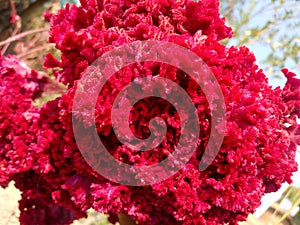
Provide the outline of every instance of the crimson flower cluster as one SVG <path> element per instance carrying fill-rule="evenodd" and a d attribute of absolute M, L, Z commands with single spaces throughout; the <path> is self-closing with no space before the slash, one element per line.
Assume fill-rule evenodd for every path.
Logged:
<path fill-rule="evenodd" d="M 219 41 L 232 36 L 231 30 L 220 17 L 218 0 L 204 0 L 196 2 L 188 0 L 81 0 L 81 6 L 67 5 L 55 15 L 46 14 L 51 26 L 50 40 L 61 53 L 61 60 L 56 59 L 50 54 L 46 55 L 44 67 L 52 69 L 58 81 L 68 86 L 67 92 L 55 100 L 46 103 L 39 109 L 32 103 L 43 92 L 44 76 L 28 68 L 23 62 L 12 56 L 0 56 L 0 185 L 5 188 L 12 179 L 22 192 L 20 221 L 22 225 L 33 224 L 70 224 L 73 220 L 85 217 L 89 208 L 110 215 L 109 220 L 113 223 L 117 222 L 119 212 L 128 215 L 142 225 L 156 225 L 161 224 L 184 225 L 201 224 L 206 225 L 235 224 L 243 220 L 259 206 L 263 194 L 278 190 L 283 182 L 291 182 L 291 175 L 298 169 L 295 160 L 296 148 L 300 143 L 300 125 L 296 123 L 300 115 L 300 81 L 295 74 L 285 69 L 281 70 L 288 80 L 283 88 L 272 88 L 262 70 L 258 68 L 254 55 L 245 47 L 226 47 Z M 72 107 L 79 80 L 88 66 L 104 53 L 124 44 L 150 39 L 175 43 L 191 50 L 201 57 L 216 77 L 222 89 L 226 106 L 226 132 L 220 151 L 211 165 L 205 171 L 199 171 L 198 167 L 209 138 L 211 127 L 211 114 L 208 103 L 200 87 L 182 71 L 169 65 L 153 62 L 146 62 L 128 66 L 112 76 L 99 94 L 96 106 L 96 124 L 98 135 L 108 150 L 115 158 L 131 165 L 148 165 L 156 163 L 170 156 L 180 137 L 180 118 L 174 107 L 163 99 L 145 98 L 138 102 L 130 113 L 130 128 L 136 136 L 144 138 L 149 135 L 149 119 L 158 116 L 165 120 L 168 127 L 166 138 L 160 145 L 151 151 L 135 152 L 119 142 L 113 131 L 110 118 L 112 105 L 117 94 L 136 77 L 159 76 L 173 80 L 189 94 L 196 107 L 201 131 L 197 149 L 188 163 L 172 177 L 160 183 L 138 187 L 127 186 L 115 183 L 102 177 L 90 167 L 80 153 L 74 137 L 72 123 Z M 76 119 L 84 126 L 90 126 L 89 115 L 77 112 Z M 84 109 L 89 97 L 83 95 L 80 103 Z M 92 141 L 93 136 L 85 133 L 86 145 Z M 157 87 L 157 91 L 163 94 L 165 89 Z"/>

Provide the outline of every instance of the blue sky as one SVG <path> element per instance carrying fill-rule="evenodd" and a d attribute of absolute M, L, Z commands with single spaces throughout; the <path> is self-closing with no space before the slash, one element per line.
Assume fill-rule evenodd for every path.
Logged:
<path fill-rule="evenodd" d="M 287 24 L 294 24 L 300 21 L 300 2 L 295 0 L 286 0 L 285 7 L 279 7 L 280 5 L 279 0 L 277 0 L 273 4 L 271 0 L 266 0 L 264 1 L 255 1 L 258 3 L 254 6 L 253 13 L 253 17 L 252 15 L 250 21 L 246 26 L 241 29 L 242 33 L 248 32 L 249 29 L 254 28 L 261 28 L 269 21 L 275 20 L 275 18 L 285 14 L 289 11 L 292 15 L 290 19 L 286 21 L 284 20 L 276 19 L 277 23 L 276 25 L 271 25 L 269 29 L 277 30 L 275 35 L 271 42 L 273 44 L 276 42 L 277 45 L 284 44 L 279 42 L 279 38 L 285 35 L 288 37 L 295 37 L 294 41 L 300 44 L 300 26 L 290 29 Z M 277 77 L 271 76 L 266 68 L 266 66 L 263 62 L 267 57 L 273 51 L 269 44 L 267 44 L 262 40 L 259 39 L 247 46 L 256 56 L 259 67 L 264 69 L 265 74 L 269 77 L 269 81 L 272 86 L 284 86 L 285 80 L 283 76 L 279 78 Z M 296 65 L 293 59 L 287 57 L 284 62 L 284 66 L 294 72 L 300 77 L 300 65 Z M 242 7 L 240 10 L 245 12 L 249 11 L 251 6 L 250 1 L 246 1 L 241 4 L 237 5 Z M 234 12 L 234 17 L 238 19 L 239 22 L 242 18 L 239 16 L 241 15 L 239 10 Z M 229 45 L 236 45 L 238 39 L 233 39 L 229 41 Z M 279 55 L 283 55 L 283 52 L 278 47 L 278 51 L 274 51 L 273 54 Z M 279 75 L 281 74 L 280 70 L 274 67 L 274 74 Z M 273 8 L 278 7 L 277 12 Z"/>

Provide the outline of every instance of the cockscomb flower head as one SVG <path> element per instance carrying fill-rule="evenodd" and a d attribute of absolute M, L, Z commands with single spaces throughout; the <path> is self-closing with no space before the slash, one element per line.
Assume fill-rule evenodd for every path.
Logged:
<path fill-rule="evenodd" d="M 120 213 L 130 216 L 141 225 L 176 224 L 180 225 L 203 224 L 211 225 L 234 224 L 243 220 L 258 207 L 264 194 L 278 190 L 283 182 L 291 182 L 291 174 L 297 170 L 295 159 L 296 149 L 299 144 L 300 127 L 296 119 L 300 117 L 300 81 L 295 74 L 285 69 L 281 70 L 288 80 L 283 89 L 271 87 L 263 71 L 257 66 L 255 57 L 247 47 L 227 47 L 219 42 L 232 36 L 232 30 L 225 25 L 225 19 L 220 17 L 218 0 L 191 1 L 159 0 L 81 0 L 81 6 L 67 5 L 55 15 L 51 16 L 50 40 L 61 53 L 60 61 L 49 54 L 45 58 L 45 68 L 52 68 L 58 81 L 68 86 L 67 93 L 37 109 L 31 104 L 38 89 L 39 79 L 28 72 L 22 76 L 22 71 L 14 70 L 4 63 L 0 64 L 1 85 L 0 95 L 4 104 L 0 109 L 0 118 L 6 125 L 0 126 L 0 149 L 1 155 L 0 184 L 4 186 L 12 179 L 23 193 L 20 204 L 22 224 L 32 224 L 32 217 L 36 220 L 34 224 L 69 224 L 74 220 L 85 216 L 89 208 L 110 215 L 110 221 L 115 224 Z M 118 93 L 133 80 L 142 77 L 160 77 L 170 79 L 184 89 L 194 104 L 198 115 L 200 131 L 197 148 L 189 162 L 173 176 L 159 183 L 143 186 L 128 186 L 116 183 L 100 175 L 88 164 L 77 146 L 72 123 L 74 117 L 83 128 L 95 125 L 97 134 L 110 154 L 116 159 L 133 166 L 152 165 L 171 156 L 180 138 L 180 116 L 174 107 L 164 99 L 151 97 L 142 99 L 136 103 L 129 114 L 130 129 L 139 139 L 150 136 L 149 121 L 156 116 L 162 118 L 167 126 L 166 138 L 156 147 L 149 151 L 137 152 L 119 141 L 113 130 L 111 119 L 111 108 Z M 198 168 L 210 136 L 212 115 L 206 96 L 197 83 L 181 70 L 172 66 L 157 62 L 142 62 L 126 66 L 112 76 L 100 91 L 95 109 L 95 122 L 92 116 L 84 111 L 90 100 L 89 95 L 82 91 L 79 104 L 83 110 L 74 112 L 72 107 L 75 94 L 80 88 L 79 81 L 90 65 L 105 53 L 120 46 L 142 40 L 154 40 L 174 43 L 190 50 L 201 57 L 216 78 L 222 91 L 226 107 L 226 127 L 224 140 L 218 154 L 209 167 L 201 172 Z M 94 140 L 93 134 L 83 133 L 87 147 Z M 95 163 L 104 158 L 93 152 L 89 156 Z M 162 95 L 166 94 L 167 89 L 163 86 L 154 90 Z M 5 99 L 16 99 L 21 104 L 13 104 Z M 138 96 L 144 91 L 142 86 L 134 94 Z M 11 122 L 5 123 L 8 114 Z M 102 169 L 111 170 L 118 169 L 109 167 Z M 89 87 L 94 88 L 93 79 Z"/>

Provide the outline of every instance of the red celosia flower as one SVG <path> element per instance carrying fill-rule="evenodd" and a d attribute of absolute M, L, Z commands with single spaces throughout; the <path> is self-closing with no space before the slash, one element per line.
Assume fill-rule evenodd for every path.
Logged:
<path fill-rule="evenodd" d="M 35 218 L 35 224 L 69 224 L 73 220 L 85 216 L 86 210 L 92 207 L 97 211 L 109 214 L 111 222 L 117 222 L 117 213 L 124 213 L 144 225 L 171 224 L 185 225 L 194 224 L 218 225 L 227 223 L 234 224 L 244 219 L 259 206 L 261 197 L 266 193 L 276 191 L 284 181 L 291 182 L 291 174 L 298 169 L 295 160 L 296 146 L 299 142 L 300 127 L 296 120 L 300 115 L 300 82 L 293 73 L 283 69 L 287 82 L 283 89 L 269 87 L 265 74 L 256 66 L 254 55 L 245 47 L 224 47 L 219 41 L 232 35 L 231 29 L 226 26 L 218 11 L 219 4 L 217 0 L 187 1 L 163 0 L 138 1 L 106 0 L 81 0 L 81 7 L 68 5 L 51 18 L 50 39 L 62 53 L 61 62 L 49 54 L 45 60 L 45 67 L 54 68 L 57 80 L 69 85 L 69 89 L 62 97 L 47 103 L 40 109 L 33 107 L 31 103 L 39 91 L 39 78 L 36 73 L 24 68 L 16 58 L 2 57 L 0 61 L 1 86 L 0 127 L 0 183 L 3 187 L 11 180 L 15 181 L 17 187 L 24 192 L 20 203 L 21 215 L 20 219 L 22 224 L 32 224 L 31 218 Z M 136 77 L 145 76 L 158 76 L 170 79 L 177 83 L 189 94 L 197 109 L 201 133 L 197 150 L 187 165 L 172 177 L 155 185 L 140 187 L 129 187 L 111 182 L 97 174 L 86 162 L 77 147 L 73 132 L 72 121 L 72 109 L 74 94 L 77 89 L 78 81 L 88 66 L 104 53 L 124 44 L 147 39 L 151 39 L 172 42 L 192 50 L 204 60 L 216 77 L 221 87 L 225 98 L 227 123 L 225 138 L 219 153 L 213 163 L 204 171 L 199 171 L 198 167 L 210 134 L 210 110 L 204 94 L 194 81 L 186 76 L 182 71 L 168 65 L 152 62 L 147 62 L 128 66 L 111 78 L 100 93 L 96 107 L 96 125 L 99 136 L 110 153 L 117 159 L 132 165 L 154 164 L 166 158 L 172 153 L 180 135 L 180 119 L 174 107 L 162 99 L 145 98 L 136 104 L 130 114 L 130 128 L 138 137 L 147 137 L 149 133 L 148 123 L 151 118 L 158 116 L 165 120 L 168 127 L 166 139 L 155 149 L 141 153 L 132 151 L 120 143 L 113 132 L 110 118 L 112 105 L 117 94 Z M 91 126 L 91 115 L 74 111 L 77 120 L 84 126 Z M 82 93 L 82 109 L 86 106 L 90 98 Z M 84 133 L 87 145 L 96 137 Z M 157 92 L 164 93 L 165 89 L 157 87 Z"/>
<path fill-rule="evenodd" d="M 35 133 L 37 128 L 35 127 L 34 122 L 38 119 L 39 115 L 38 110 L 32 106 L 33 99 L 39 94 L 40 90 L 38 82 L 42 79 L 42 76 L 35 71 L 31 70 L 24 62 L 19 61 L 16 57 L 10 56 L 6 57 L 0 56 L 0 97 L 1 101 L 0 110 L 0 162 L 0 185 L 5 187 L 15 174 L 18 174 L 31 168 L 33 163 L 33 158 L 31 152 L 34 151 L 30 146 L 35 140 Z"/>

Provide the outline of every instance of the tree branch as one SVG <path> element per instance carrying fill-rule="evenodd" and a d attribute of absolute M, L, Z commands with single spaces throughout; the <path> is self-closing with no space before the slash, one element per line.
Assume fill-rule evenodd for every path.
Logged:
<path fill-rule="evenodd" d="M 48 31 L 50 29 L 46 28 L 42 28 L 40 29 L 30 30 L 19 34 L 15 36 L 9 38 L 1 42 L 0 41 L 0 46 L 2 46 L 8 43 L 10 43 L 20 39 L 26 36 L 37 33 L 44 32 Z"/>

